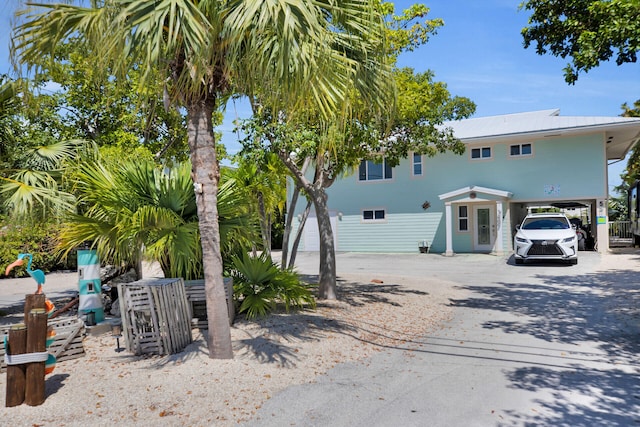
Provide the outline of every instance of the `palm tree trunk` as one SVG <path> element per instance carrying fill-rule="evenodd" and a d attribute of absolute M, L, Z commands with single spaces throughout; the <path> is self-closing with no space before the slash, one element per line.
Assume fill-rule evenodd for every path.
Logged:
<path fill-rule="evenodd" d="M 220 237 L 218 219 L 217 196 L 219 177 L 219 167 L 215 150 L 215 138 L 213 132 L 212 115 L 214 111 L 215 99 L 207 99 L 191 105 L 187 107 L 187 127 L 192 167 L 192 174 L 196 196 L 199 225 L 203 256 L 203 262 L 208 323 L 208 336 L 209 358 L 226 359 L 233 358 L 229 321 L 223 277 L 223 268 L 220 245 Z"/>

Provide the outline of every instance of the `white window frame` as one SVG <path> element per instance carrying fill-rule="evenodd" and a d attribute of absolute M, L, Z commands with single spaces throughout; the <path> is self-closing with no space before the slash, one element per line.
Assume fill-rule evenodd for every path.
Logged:
<path fill-rule="evenodd" d="M 530 157 L 533 156 L 533 144 L 531 143 L 522 143 L 518 144 L 509 144 L 509 157 L 516 158 Z M 529 146 L 529 153 L 523 154 L 523 147 L 525 146 Z M 518 148 L 518 154 L 513 154 L 512 152 L 512 148 L 517 146 Z"/>
<path fill-rule="evenodd" d="M 468 205 L 458 205 L 457 212 L 457 231 L 463 233 L 468 233 L 470 230 L 469 224 L 470 218 L 470 210 Z M 465 208 L 466 212 L 466 216 L 462 216 L 461 213 L 461 208 Z M 466 221 L 466 228 L 463 229 L 461 226 L 463 220 Z"/>
<path fill-rule="evenodd" d="M 424 156 L 417 153 L 412 153 L 411 158 L 411 175 L 415 177 L 423 176 L 424 172 Z M 420 170 L 419 173 L 416 173 L 416 166 L 419 166 Z"/>
<path fill-rule="evenodd" d="M 358 173 L 358 182 L 387 182 L 393 180 L 393 167 L 390 167 L 391 176 L 389 177 L 386 176 L 387 167 L 387 163 L 386 158 L 382 160 L 382 162 L 377 164 L 382 166 L 382 171 L 383 177 L 380 179 L 369 179 L 369 164 L 376 164 L 373 160 L 362 160 L 359 166 Z M 360 172 L 361 167 L 363 162 L 365 163 L 365 179 L 361 179 Z"/>
<path fill-rule="evenodd" d="M 480 147 L 474 147 L 469 151 L 470 155 L 470 159 L 473 161 L 488 160 L 493 158 L 493 147 L 491 146 L 484 146 Z M 477 150 L 479 150 L 480 156 L 478 157 L 473 157 L 473 153 Z M 489 154 L 488 156 L 484 156 L 485 150 L 489 150 Z"/>
<path fill-rule="evenodd" d="M 367 209 L 362 209 L 361 214 L 361 222 L 366 223 L 383 223 L 387 222 L 387 213 L 385 208 L 365 208 Z M 365 217 L 365 212 L 371 212 L 372 218 L 367 220 Z M 383 218 L 376 218 L 376 213 L 382 212 Z"/>

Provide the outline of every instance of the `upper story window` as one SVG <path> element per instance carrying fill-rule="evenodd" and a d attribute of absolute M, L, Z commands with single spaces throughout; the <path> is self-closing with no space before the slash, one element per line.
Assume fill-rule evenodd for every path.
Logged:
<path fill-rule="evenodd" d="M 492 152 L 491 147 L 482 147 L 478 148 L 472 148 L 471 151 L 471 159 L 487 159 L 492 157 Z"/>
<path fill-rule="evenodd" d="M 516 144 L 510 145 L 510 156 L 528 156 L 532 155 L 532 144 L 530 143 L 526 143 L 522 144 Z"/>
<path fill-rule="evenodd" d="M 412 175 L 415 176 L 421 176 L 423 173 L 423 156 L 417 153 L 413 153 L 412 158 Z"/>
<path fill-rule="evenodd" d="M 376 163 L 370 160 L 365 160 L 361 161 L 359 168 L 359 181 L 389 180 L 393 178 L 392 172 L 392 168 L 387 162 L 385 158 L 381 163 Z"/>

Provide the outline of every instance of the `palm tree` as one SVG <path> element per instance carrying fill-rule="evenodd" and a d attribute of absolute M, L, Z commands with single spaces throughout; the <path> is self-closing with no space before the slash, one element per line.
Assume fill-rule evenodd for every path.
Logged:
<path fill-rule="evenodd" d="M 0 161 L 4 161 L 5 157 L 8 153 L 8 147 L 10 147 L 13 139 L 13 131 L 10 120 L 12 116 L 16 113 L 20 103 L 17 94 L 16 83 L 8 80 L 3 76 L 0 76 Z"/>
<path fill-rule="evenodd" d="M 22 98 L 26 89 L 22 81 L 13 81 L 0 77 L 0 191 L 3 206 L 10 215 L 17 218 L 36 220 L 46 217 L 55 217 L 55 213 L 75 209 L 74 197 L 64 189 L 62 175 L 66 163 L 76 158 L 79 153 L 91 151 L 93 145 L 82 140 L 72 139 L 57 141 L 50 135 L 34 133 L 20 139 L 13 130 L 18 126 L 28 128 L 32 123 L 29 117 L 22 116 Z"/>
<path fill-rule="evenodd" d="M 12 169 L 5 169 L 0 177 L 0 192 L 3 197 L 5 206 L 10 213 L 16 217 L 35 216 L 42 218 L 52 213 L 58 213 L 75 209 L 75 201 L 73 196 L 62 187 L 62 173 L 66 162 L 75 158 L 80 150 L 88 145 L 84 141 L 76 140 L 67 140 L 52 143 L 48 145 L 40 145 L 24 151 L 20 159 L 20 168 Z"/>
<path fill-rule="evenodd" d="M 143 257 L 159 262 L 166 277 L 182 277 L 186 279 L 198 279 L 203 277 L 202 257 L 195 195 L 193 191 L 193 182 L 190 175 L 191 167 L 187 161 L 163 172 L 152 160 L 129 160 L 117 165 L 99 161 L 80 163 L 78 170 L 71 173 L 70 179 L 77 194 L 80 213 L 71 216 L 63 226 L 59 238 L 59 248 L 67 253 L 87 242 L 92 242 L 104 259 L 116 264 L 133 263 L 140 277 L 140 265 Z M 226 179 L 220 187 L 218 194 L 219 220 L 222 245 L 230 253 L 239 253 L 238 246 L 246 248 L 257 235 L 254 223 L 249 215 L 249 203 L 237 189 L 233 179 Z"/>
<path fill-rule="evenodd" d="M 96 64 L 96 70 L 127 70 L 133 67 L 139 68 L 141 86 L 158 73 L 165 79 L 167 100 L 181 105 L 187 112 L 187 129 L 203 254 L 208 323 L 209 355 L 213 358 L 233 358 L 222 275 L 223 269 L 219 235 L 217 198 L 219 171 L 212 121 L 213 114 L 232 93 L 253 93 L 266 82 L 264 90 L 277 93 L 269 100 L 290 111 L 297 105 L 313 102 L 327 118 L 350 90 L 363 88 L 372 83 L 356 70 L 370 66 L 370 62 L 359 63 L 345 53 L 359 51 L 367 52 L 382 46 L 383 22 L 376 10 L 378 0 L 280 0 L 266 1 L 244 0 L 102 0 L 94 0 L 88 8 L 65 4 L 49 4 L 19 12 L 23 23 L 15 29 L 13 50 L 20 62 L 36 66 L 44 58 L 51 57 L 57 42 L 77 36 L 86 42 L 86 47 L 110 65 Z"/>
<path fill-rule="evenodd" d="M 265 253 L 270 254 L 272 240 L 271 231 L 273 219 L 279 213 L 283 213 L 286 203 L 286 173 L 276 155 L 269 152 L 261 151 L 245 157 L 237 156 L 237 167 L 233 170 L 232 175 L 250 199 L 255 201 L 253 209 L 259 218 L 262 238 L 262 248 Z"/>

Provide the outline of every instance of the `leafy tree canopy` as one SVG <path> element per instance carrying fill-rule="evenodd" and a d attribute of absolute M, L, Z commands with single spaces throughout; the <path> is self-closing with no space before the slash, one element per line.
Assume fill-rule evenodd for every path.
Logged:
<path fill-rule="evenodd" d="M 536 52 L 541 55 L 548 53 L 563 58 L 571 58 L 571 62 L 564 68 L 566 82 L 573 84 L 581 72 L 586 72 L 603 62 L 615 58 L 616 64 L 635 63 L 637 59 L 637 53 L 640 48 L 640 0 L 525 0 L 520 7 L 533 12 L 529 20 L 529 26 L 522 30 L 525 49 L 535 43 Z"/>
<path fill-rule="evenodd" d="M 640 150 L 636 144 L 630 153 L 626 168 L 621 175 L 622 180 L 622 184 L 614 189 L 622 194 L 626 194 L 627 189 L 636 181 L 640 179 Z M 640 117 L 640 100 L 637 100 L 631 108 L 627 103 L 622 105 L 623 113 L 622 115 L 626 117 Z"/>

